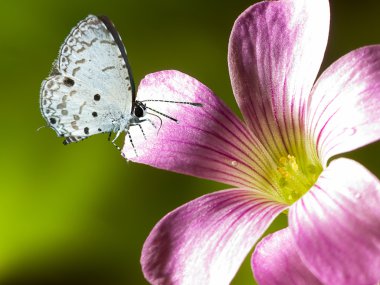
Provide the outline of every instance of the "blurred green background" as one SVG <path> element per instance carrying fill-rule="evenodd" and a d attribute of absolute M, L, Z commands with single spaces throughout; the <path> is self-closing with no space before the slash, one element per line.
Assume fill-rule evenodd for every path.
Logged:
<path fill-rule="evenodd" d="M 46 124 L 39 112 L 39 90 L 41 82 L 48 74 L 60 46 L 72 27 L 90 13 L 107 15 L 113 20 L 124 40 L 137 84 L 148 73 L 165 69 L 177 69 L 196 77 L 216 92 L 235 112 L 239 112 L 231 92 L 226 59 L 229 34 L 236 17 L 254 2 L 245 0 L 191 0 L 173 1 L 116 0 L 100 1 L 77 0 L 55 1 L 34 0 L 30 1 L 0 1 L 0 58 L 1 106 L 0 119 L 2 136 L 0 141 L 1 161 L 0 218 L 0 284 L 102 284 L 106 285 L 127 284 L 147 284 L 141 272 L 139 261 L 142 244 L 153 226 L 163 215 L 180 205 L 203 194 L 227 188 L 221 184 L 154 169 L 150 167 L 126 162 L 107 140 L 107 135 L 100 135 L 65 148 L 52 130 L 44 128 L 37 132 L 37 128 Z M 323 68 L 352 49 L 369 44 L 380 43 L 380 1 L 332 1 L 332 16 L 330 37 Z M 347 155 L 356 158 L 380 178 L 380 145 L 376 143 Z M 249 256 L 232 284 L 254 284 L 249 263 Z M 270 231 L 286 226 L 286 217 L 280 216 Z"/>

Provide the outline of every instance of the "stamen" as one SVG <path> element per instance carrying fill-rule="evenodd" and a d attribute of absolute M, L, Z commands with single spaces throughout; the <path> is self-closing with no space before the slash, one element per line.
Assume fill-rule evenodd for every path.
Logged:
<path fill-rule="evenodd" d="M 277 186 L 278 193 L 282 200 L 290 204 L 297 200 L 310 189 L 315 182 L 322 170 L 319 166 L 311 164 L 307 165 L 307 167 L 304 167 L 298 163 L 295 156 L 289 154 L 286 156 L 280 157 L 278 161 L 278 166 L 275 173 L 275 178 Z"/>

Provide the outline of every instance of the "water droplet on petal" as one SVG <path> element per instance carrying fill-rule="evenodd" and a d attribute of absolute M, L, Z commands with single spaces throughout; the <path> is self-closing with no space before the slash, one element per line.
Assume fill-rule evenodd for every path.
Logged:
<path fill-rule="evenodd" d="M 351 128 L 344 128 L 343 133 L 348 136 L 351 136 L 355 134 L 357 130 L 355 129 L 357 128 L 353 127 Z"/>
<path fill-rule="evenodd" d="M 236 167 L 238 165 L 237 161 L 232 161 L 231 164 L 232 166 Z"/>

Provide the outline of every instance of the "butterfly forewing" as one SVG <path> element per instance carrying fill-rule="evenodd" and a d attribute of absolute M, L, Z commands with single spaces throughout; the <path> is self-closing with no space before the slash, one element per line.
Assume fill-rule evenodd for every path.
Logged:
<path fill-rule="evenodd" d="M 60 136 L 85 138 L 96 133 L 114 131 L 114 122 L 125 116 L 130 116 L 132 105 L 132 86 L 125 56 L 123 56 L 121 50 L 112 34 L 103 22 L 98 17 L 90 15 L 79 23 L 70 33 L 61 47 L 58 58 L 54 65 L 50 76 L 42 83 L 40 104 L 42 113 L 49 124 Z"/>
<path fill-rule="evenodd" d="M 96 16 L 89 15 L 85 20 L 80 22 L 69 34 L 61 48 L 58 60 L 59 69 L 65 73 L 86 82 L 92 82 L 96 87 L 105 91 L 107 96 L 113 97 L 113 100 L 119 101 L 120 108 L 130 112 L 131 106 L 132 87 L 128 70 L 127 65 L 114 38 L 103 22 Z"/>

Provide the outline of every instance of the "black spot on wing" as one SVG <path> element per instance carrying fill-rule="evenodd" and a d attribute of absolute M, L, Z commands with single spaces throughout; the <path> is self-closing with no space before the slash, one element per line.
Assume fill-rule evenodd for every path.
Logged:
<path fill-rule="evenodd" d="M 72 87 L 75 83 L 73 79 L 66 77 L 65 77 L 63 81 L 64 85 L 68 87 Z"/>

